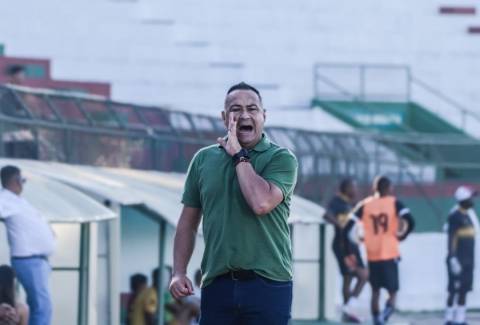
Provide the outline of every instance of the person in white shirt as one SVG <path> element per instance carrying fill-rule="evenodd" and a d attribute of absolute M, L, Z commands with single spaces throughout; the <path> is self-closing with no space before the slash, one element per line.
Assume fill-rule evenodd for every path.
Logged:
<path fill-rule="evenodd" d="M 25 290 L 30 311 L 30 320 L 29 325 L 51 325 L 52 306 L 48 284 L 51 269 L 47 258 L 54 252 L 55 238 L 53 231 L 45 218 L 29 203 L 21 195 L 25 181 L 19 168 L 15 166 L 5 166 L 0 171 L 0 176 L 3 189 L 0 192 L 0 220 L 4 221 L 7 229 L 7 236 L 10 248 L 11 263 L 19 281 Z"/>

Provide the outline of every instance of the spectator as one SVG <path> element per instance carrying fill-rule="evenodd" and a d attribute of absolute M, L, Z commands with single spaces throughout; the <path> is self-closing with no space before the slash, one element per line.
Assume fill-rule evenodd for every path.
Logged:
<path fill-rule="evenodd" d="M 137 296 L 142 292 L 142 291 L 147 289 L 147 277 L 143 274 L 138 273 L 133 275 L 130 278 L 130 289 L 131 293 L 128 299 L 127 306 L 127 325 L 132 325 L 133 309 L 133 305 Z"/>
<path fill-rule="evenodd" d="M 159 269 L 155 268 L 152 273 L 152 286 L 144 290 L 138 295 L 133 304 L 132 313 L 132 321 L 131 325 L 153 325 L 157 323 L 158 303 L 158 297 L 159 285 L 158 281 L 159 273 Z M 165 306 L 164 321 L 164 325 L 171 325 L 175 324 L 175 316 L 179 310 L 178 304 L 166 289 L 164 299 Z M 168 280 L 171 276 L 171 269 L 167 267 L 169 273 Z"/>
<path fill-rule="evenodd" d="M 29 312 L 28 308 L 25 304 L 18 302 L 15 298 L 15 273 L 13 269 L 5 264 L 0 267 L 0 324 L 5 325 L 28 325 Z"/>
<path fill-rule="evenodd" d="M 48 284 L 51 269 L 47 258 L 53 253 L 55 244 L 54 234 L 48 223 L 38 211 L 25 199 L 21 195 L 25 181 L 19 168 L 14 166 L 4 166 L 0 172 L 0 177 L 3 188 L 0 192 L 0 218 L 3 218 L 6 225 L 12 266 L 27 295 L 27 300 L 30 310 L 30 325 L 51 325 L 52 307 Z"/>
<path fill-rule="evenodd" d="M 9 83 L 17 85 L 22 85 L 26 78 L 26 71 L 24 65 L 15 64 L 7 67 L 5 72 L 8 77 L 9 81 Z"/>

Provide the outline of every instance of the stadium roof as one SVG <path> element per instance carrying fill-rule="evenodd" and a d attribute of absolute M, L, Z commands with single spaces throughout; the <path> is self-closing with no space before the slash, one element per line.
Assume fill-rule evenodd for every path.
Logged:
<path fill-rule="evenodd" d="M 96 221 L 115 217 L 111 211 L 97 202 L 107 200 L 120 205 L 142 205 L 172 225 L 176 226 L 182 207 L 181 200 L 185 175 L 177 173 L 166 173 L 154 171 L 145 171 L 129 169 L 97 167 L 63 164 L 63 163 L 16 159 L 0 159 L 0 165 L 11 164 L 16 165 L 24 171 L 27 177 L 33 181 L 26 186 L 26 197 L 46 215 L 51 221 L 66 222 L 73 222 Z M 324 210 L 321 206 L 295 195 L 292 200 L 291 209 L 290 223 L 298 223 L 309 224 L 321 223 Z"/>

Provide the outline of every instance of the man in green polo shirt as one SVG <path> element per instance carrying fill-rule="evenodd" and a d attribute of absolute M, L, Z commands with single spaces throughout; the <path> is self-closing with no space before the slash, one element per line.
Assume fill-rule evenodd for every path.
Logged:
<path fill-rule="evenodd" d="M 202 215 L 205 250 L 202 262 L 202 278 L 201 325 L 220 325 L 237 324 L 260 325 L 271 324 L 286 325 L 290 319 L 292 295 L 292 258 L 290 236 L 287 222 L 291 198 L 296 182 L 298 165 L 295 156 L 290 151 L 271 142 L 263 132 L 265 117 L 261 96 L 256 88 L 241 82 L 228 90 L 222 116 L 229 133 L 226 137 L 218 139 L 218 144 L 204 148 L 197 152 L 190 164 L 182 200 L 184 205 L 177 228 L 174 246 L 174 272 L 170 286 L 171 293 L 177 299 L 193 294 L 193 285 L 186 275 L 186 269 L 194 248 L 196 234 Z"/>

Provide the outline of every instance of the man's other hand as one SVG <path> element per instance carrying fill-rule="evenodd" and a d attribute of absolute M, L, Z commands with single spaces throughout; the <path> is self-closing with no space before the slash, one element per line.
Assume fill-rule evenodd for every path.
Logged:
<path fill-rule="evenodd" d="M 188 296 L 193 295 L 194 292 L 192 283 L 190 279 L 185 275 L 181 274 L 182 275 L 174 275 L 171 280 L 169 288 L 170 292 L 175 299 L 180 299 L 180 298 Z"/>

